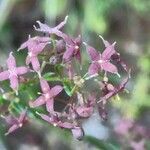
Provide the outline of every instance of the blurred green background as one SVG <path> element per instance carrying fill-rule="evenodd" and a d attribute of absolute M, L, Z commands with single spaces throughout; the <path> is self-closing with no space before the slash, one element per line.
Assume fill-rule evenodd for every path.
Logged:
<path fill-rule="evenodd" d="M 123 60 L 127 62 L 132 69 L 131 79 L 127 86 L 130 93 L 121 95 L 121 100 L 112 102 L 114 113 L 110 113 L 109 116 L 110 121 L 104 123 L 100 120 L 98 128 L 96 124 L 99 116 L 94 117 L 89 120 L 89 127 L 85 124 L 86 131 L 89 131 L 89 135 L 102 139 L 112 138 L 110 133 L 112 128 L 109 122 L 115 118 L 112 114 L 116 115 L 120 114 L 125 117 L 134 119 L 135 120 L 150 128 L 150 18 L 150 0 L 0 0 L 0 64 L 4 67 L 7 56 L 10 51 L 15 51 L 20 45 L 23 42 L 27 39 L 29 34 L 34 35 L 33 25 L 39 20 L 45 22 L 51 26 L 54 26 L 58 23 L 63 20 L 66 15 L 70 16 L 64 30 L 69 34 L 75 37 L 79 34 L 82 34 L 83 40 L 101 51 L 104 47 L 98 35 L 102 35 L 106 39 L 111 42 L 117 41 L 117 51 L 122 54 Z M 57 150 L 79 150 L 98 149 L 91 142 L 74 140 L 69 133 L 52 127 L 50 128 L 46 125 L 37 121 L 32 121 L 31 125 L 29 125 L 16 133 L 7 137 L 2 136 L 5 131 L 1 131 L 0 150 L 26 150 L 30 149 L 37 150 L 50 150 L 48 149 Z M 83 54 L 84 58 L 83 61 L 87 62 L 86 57 L 85 49 L 83 46 Z M 21 56 L 17 55 L 19 60 L 21 61 Z"/>

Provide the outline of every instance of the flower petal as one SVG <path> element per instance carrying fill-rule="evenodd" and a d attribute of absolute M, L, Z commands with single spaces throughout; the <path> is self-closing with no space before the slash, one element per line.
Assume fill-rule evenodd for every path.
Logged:
<path fill-rule="evenodd" d="M 81 106 L 76 108 L 76 112 L 77 112 L 79 116 L 83 117 L 87 117 L 91 116 L 91 115 L 93 112 L 93 107 L 87 107 Z"/>
<path fill-rule="evenodd" d="M 9 77 L 9 71 L 2 71 L 4 72 L 0 72 L 0 81 L 7 80 Z"/>
<path fill-rule="evenodd" d="M 19 128 L 20 127 L 16 124 L 15 124 L 13 125 L 9 128 L 9 129 L 7 133 L 4 134 L 7 135 L 13 132 Z"/>
<path fill-rule="evenodd" d="M 102 56 L 103 60 L 110 60 L 111 56 L 116 53 L 115 48 L 114 50 L 115 43 L 114 43 L 111 45 L 107 46 L 105 50 L 103 51 Z"/>
<path fill-rule="evenodd" d="M 50 123 L 52 123 L 52 120 L 50 116 L 44 114 L 38 113 L 39 116 L 44 120 Z"/>
<path fill-rule="evenodd" d="M 32 38 L 29 42 L 28 40 L 28 50 L 34 54 L 37 55 L 42 52 L 47 44 L 49 44 L 49 41 L 45 42 L 40 42 L 40 38 L 39 40 L 35 38 L 38 38 L 36 37 Z"/>
<path fill-rule="evenodd" d="M 7 60 L 7 66 L 9 70 L 10 68 L 10 70 L 15 68 L 16 66 L 16 62 L 15 58 L 12 54 L 12 52 L 10 52 L 9 57 Z"/>
<path fill-rule="evenodd" d="M 118 91 L 120 91 L 124 89 L 125 89 L 125 87 L 128 82 L 130 78 L 130 71 L 129 69 L 128 75 L 120 84 L 118 88 Z"/>
<path fill-rule="evenodd" d="M 18 48 L 18 52 L 19 51 L 26 48 L 28 46 L 28 42 L 27 41 L 23 43 L 22 43 L 20 47 Z"/>
<path fill-rule="evenodd" d="M 50 98 L 52 99 L 47 100 L 46 103 L 46 110 L 49 112 L 54 112 L 54 99 Z"/>
<path fill-rule="evenodd" d="M 18 67 L 17 70 L 17 75 L 21 75 L 27 73 L 29 69 L 27 67 L 21 66 L 23 67 Z"/>
<path fill-rule="evenodd" d="M 30 101 L 29 103 L 30 107 L 33 107 L 34 108 L 42 105 L 45 104 L 45 97 L 43 96 L 41 96 L 34 101 Z"/>
<path fill-rule="evenodd" d="M 101 54 L 97 51 L 95 51 L 97 50 L 92 47 L 86 44 L 86 48 L 87 52 L 90 57 L 92 61 L 95 61 L 99 59 L 99 54 Z"/>
<path fill-rule="evenodd" d="M 19 117 L 18 121 L 19 123 L 23 123 L 27 115 L 27 109 L 26 109 L 22 111 Z"/>
<path fill-rule="evenodd" d="M 9 126 L 13 126 L 11 125 L 18 123 L 18 121 L 16 117 L 11 115 L 7 115 L 9 116 L 4 116 L 5 121 Z"/>
<path fill-rule="evenodd" d="M 65 27 L 63 26 L 67 23 L 68 17 L 67 15 L 64 20 L 54 28 L 57 28 L 58 30 L 61 29 L 63 27 Z"/>
<path fill-rule="evenodd" d="M 58 95 L 63 89 L 63 87 L 59 85 L 54 86 L 52 89 L 51 87 L 50 94 L 53 98 L 54 97 Z"/>
<path fill-rule="evenodd" d="M 10 78 L 10 87 L 14 90 L 18 90 L 19 83 L 18 82 L 18 77 L 14 75 L 13 74 Z"/>
<path fill-rule="evenodd" d="M 98 73 L 100 69 L 100 65 L 97 63 L 93 63 L 89 66 L 88 73 L 89 75 L 93 75 Z"/>
<path fill-rule="evenodd" d="M 79 49 L 75 56 L 77 60 L 81 63 L 81 54 Z"/>
<path fill-rule="evenodd" d="M 74 47 L 70 46 L 72 47 L 68 46 L 67 46 L 66 50 L 63 56 L 63 59 L 66 61 L 72 60 L 71 59 L 73 56 L 75 50 Z"/>
<path fill-rule="evenodd" d="M 65 23 L 66 24 L 68 16 L 66 16 L 64 20 L 65 21 L 63 21 L 55 27 L 52 27 L 54 28 L 47 26 L 49 25 L 44 24 L 39 21 L 37 21 L 37 22 L 39 26 L 39 28 L 36 28 L 36 26 L 34 26 L 35 30 L 41 32 L 43 32 L 51 34 L 52 32 L 52 34 L 56 32 L 54 31 L 57 31 L 61 29 L 63 26 L 64 28 Z"/>
<path fill-rule="evenodd" d="M 109 62 L 105 62 L 101 63 L 101 68 L 106 71 L 108 72 L 117 74 L 118 72 L 117 67 L 111 63 Z"/>
<path fill-rule="evenodd" d="M 38 59 L 35 55 L 35 57 L 31 57 L 31 60 L 32 66 L 35 72 L 36 70 L 36 72 L 40 71 L 40 64 Z"/>
<path fill-rule="evenodd" d="M 75 38 L 74 42 L 78 45 L 80 46 L 82 42 L 82 39 L 80 34 L 77 38 Z"/>
<path fill-rule="evenodd" d="M 31 61 L 31 57 L 28 55 L 26 58 L 26 65 L 29 65 Z"/>
<path fill-rule="evenodd" d="M 66 122 L 61 122 L 57 124 L 59 125 L 58 126 L 62 128 L 70 129 L 74 128 L 74 125 L 72 123 Z"/>
<path fill-rule="evenodd" d="M 50 91 L 50 88 L 48 83 L 45 79 L 41 78 L 40 79 L 40 83 L 41 89 L 43 93 L 46 93 Z"/>
<path fill-rule="evenodd" d="M 43 32 L 47 32 L 51 31 L 51 29 L 48 25 L 44 24 L 39 21 L 35 21 L 38 23 L 39 27 L 40 28 L 36 28 L 36 26 L 34 26 L 34 28 L 36 31 Z"/>
<path fill-rule="evenodd" d="M 99 36 L 102 40 L 106 48 L 107 47 L 111 45 L 108 41 L 107 41 L 100 35 Z"/>

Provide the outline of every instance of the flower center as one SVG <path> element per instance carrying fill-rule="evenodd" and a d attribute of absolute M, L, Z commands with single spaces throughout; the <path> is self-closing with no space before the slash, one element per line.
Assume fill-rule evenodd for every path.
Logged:
<path fill-rule="evenodd" d="M 13 69 L 8 70 L 10 74 L 9 77 L 13 76 L 17 76 L 17 72 L 16 68 L 11 68 Z"/>
<path fill-rule="evenodd" d="M 99 65 L 100 64 L 104 62 L 104 61 L 100 59 L 101 60 L 98 60 Z"/>
<path fill-rule="evenodd" d="M 21 122 L 19 125 L 20 129 L 23 125 Z"/>
<path fill-rule="evenodd" d="M 78 50 L 79 48 L 78 44 L 77 46 L 76 44 L 75 49 Z"/>
<path fill-rule="evenodd" d="M 33 56 L 32 52 L 29 52 L 28 54 L 31 58 Z"/>
<path fill-rule="evenodd" d="M 46 100 L 50 99 L 51 97 L 49 93 L 46 93 L 45 96 Z"/>

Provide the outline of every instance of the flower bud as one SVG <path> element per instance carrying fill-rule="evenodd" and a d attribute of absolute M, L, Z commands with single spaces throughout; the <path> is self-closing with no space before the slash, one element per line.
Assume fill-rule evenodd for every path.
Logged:
<path fill-rule="evenodd" d="M 79 76 L 74 76 L 73 81 L 74 79 L 74 84 L 78 86 L 78 87 L 82 87 L 84 83 L 84 79 Z"/>
<path fill-rule="evenodd" d="M 76 128 L 72 129 L 72 133 L 74 137 L 75 138 L 79 140 L 81 140 L 83 138 L 84 134 L 84 132 L 82 128 L 80 127 L 74 127 Z"/>
<path fill-rule="evenodd" d="M 65 44 L 63 40 L 60 40 L 56 41 L 56 51 L 59 53 L 64 52 L 65 48 Z"/>
<path fill-rule="evenodd" d="M 57 62 L 58 64 L 58 57 L 57 57 L 53 55 L 54 56 L 51 56 L 49 60 L 50 64 L 55 65 Z"/>

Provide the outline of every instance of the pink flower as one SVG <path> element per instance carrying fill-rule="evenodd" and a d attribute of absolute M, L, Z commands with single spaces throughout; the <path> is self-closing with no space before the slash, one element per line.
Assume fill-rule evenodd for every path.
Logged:
<path fill-rule="evenodd" d="M 75 127 L 76 126 L 72 124 L 74 123 L 65 122 L 62 122 L 58 116 L 57 114 L 45 115 L 46 114 L 37 113 L 42 119 L 55 126 L 57 126 L 61 128 L 71 129 Z"/>
<path fill-rule="evenodd" d="M 37 36 L 32 38 L 29 37 L 29 39 L 21 45 L 19 49 L 18 50 L 18 51 L 22 49 L 28 48 L 28 55 L 26 59 L 26 64 L 29 65 L 31 63 L 34 70 L 35 71 L 39 73 L 40 69 L 40 64 L 38 58 L 38 54 L 40 54 L 42 52 L 46 45 L 50 43 L 50 38 L 48 37 L 41 37 Z"/>
<path fill-rule="evenodd" d="M 114 50 L 113 56 L 112 54 L 111 59 L 121 65 L 126 72 L 130 71 L 129 70 L 129 69 L 126 63 L 121 60 L 120 55 L 120 54 L 115 51 Z M 102 40 L 106 48 L 110 46 L 111 45 L 108 41 L 104 40 L 105 39 L 101 36 L 99 36 Z"/>
<path fill-rule="evenodd" d="M 111 56 L 115 53 L 117 52 L 114 49 L 114 47 L 116 43 L 115 41 L 113 44 L 109 45 L 108 44 L 105 40 L 105 43 L 107 46 L 103 52 L 102 54 L 94 49 L 94 48 L 90 46 L 85 43 L 84 43 L 86 46 L 87 51 L 92 61 L 92 63 L 89 68 L 89 72 L 88 70 L 89 75 L 99 74 L 98 73 L 98 72 L 104 70 L 106 72 L 108 72 L 118 74 L 118 71 L 115 65 L 114 65 L 110 62 L 111 58 Z"/>
<path fill-rule="evenodd" d="M 56 42 L 55 49 L 57 53 L 61 53 L 65 51 L 65 45 L 66 47 L 64 40 L 60 39 L 62 40 L 56 40 Z"/>
<path fill-rule="evenodd" d="M 27 121 L 27 116 L 26 118 L 27 114 L 27 109 L 26 109 L 23 111 L 22 112 L 19 117 L 19 118 L 9 116 L 5 118 L 6 122 L 11 126 L 7 132 L 7 133 L 4 134 L 7 135 L 22 127 L 25 122 Z"/>
<path fill-rule="evenodd" d="M 46 115 L 44 114 L 37 113 L 41 118 L 54 126 L 57 126 L 61 128 L 69 129 L 71 130 L 73 135 L 75 138 L 80 140 L 84 135 L 84 133 L 81 127 L 76 126 L 74 123 L 66 122 L 61 121 L 57 114 Z"/>
<path fill-rule="evenodd" d="M 29 70 L 28 68 L 24 66 L 18 67 L 16 67 L 16 61 L 13 55 L 12 56 L 12 51 L 9 55 L 9 58 L 7 60 L 7 64 L 8 70 L 6 71 L 4 71 L 0 73 L 0 81 L 8 80 L 9 78 L 10 82 L 10 87 L 17 92 L 18 90 L 19 83 L 18 78 L 19 75 L 22 75 L 28 72 Z"/>
<path fill-rule="evenodd" d="M 101 81 L 103 82 L 99 82 L 100 88 L 102 92 L 102 94 L 103 96 L 109 93 L 109 92 L 114 90 L 114 86 L 111 84 L 105 81 Z"/>
<path fill-rule="evenodd" d="M 74 56 L 80 63 L 81 61 L 80 46 L 82 41 L 81 40 L 81 36 L 79 35 L 78 37 L 74 39 L 68 36 L 64 38 L 64 40 L 66 43 L 66 50 L 63 56 L 64 61 L 70 61 Z"/>
<path fill-rule="evenodd" d="M 34 27 L 36 31 L 47 33 L 51 35 L 52 34 L 54 34 L 58 36 L 59 37 L 63 38 L 63 39 L 66 43 L 66 49 L 67 49 L 63 56 L 64 61 L 70 61 L 72 57 L 74 57 L 75 55 L 76 59 L 79 59 L 77 60 L 81 61 L 80 50 L 81 41 L 81 37 L 80 35 L 76 38 L 74 39 L 70 37 L 61 31 L 59 30 L 65 25 L 67 21 L 68 16 L 66 16 L 64 20 L 65 21 L 63 21 L 58 25 L 57 26 L 52 28 L 47 25 L 42 23 L 39 21 L 37 21 L 37 22 L 39 26 L 39 27 L 38 29 L 35 25 Z"/>
<path fill-rule="evenodd" d="M 120 92 L 124 90 L 126 85 L 128 82 L 130 78 L 130 71 L 129 69 L 128 77 L 127 77 L 122 81 L 118 87 L 115 87 L 110 90 L 107 94 L 100 98 L 101 99 L 97 102 L 100 103 L 98 102 L 103 102 L 103 104 L 106 104 L 106 101 L 112 97 L 116 95 Z"/>
<path fill-rule="evenodd" d="M 39 26 L 39 27 L 38 29 L 35 25 L 34 28 L 35 30 L 40 32 L 47 33 L 51 35 L 52 34 L 54 34 L 60 37 L 64 38 L 64 36 L 66 36 L 62 31 L 61 33 L 60 29 L 63 28 L 67 21 L 68 16 L 66 16 L 64 20 L 65 21 L 63 21 L 55 27 L 52 28 L 47 25 L 42 23 L 39 21 L 37 21 L 37 22 Z"/>
<path fill-rule="evenodd" d="M 54 99 L 63 89 L 63 87 L 59 85 L 57 85 L 52 88 L 50 88 L 47 81 L 42 78 L 40 80 L 41 89 L 43 93 L 42 94 L 42 95 L 33 102 L 31 102 L 28 104 L 32 107 L 36 107 L 46 104 L 46 107 L 47 111 L 52 112 L 54 111 Z"/>
<path fill-rule="evenodd" d="M 77 140 L 81 140 L 83 138 L 84 134 L 84 132 L 82 128 L 80 127 L 76 127 L 71 130 L 74 138 L 79 139 Z"/>
<path fill-rule="evenodd" d="M 133 149 L 134 150 L 146 150 L 145 147 L 145 142 L 146 141 L 142 140 L 138 142 L 132 141 L 130 144 Z"/>
<path fill-rule="evenodd" d="M 120 120 L 117 124 L 115 128 L 115 132 L 120 135 L 125 135 L 129 133 L 129 131 L 133 126 L 133 121 L 131 120 L 124 119 Z"/>
<path fill-rule="evenodd" d="M 76 107 L 75 108 L 76 113 L 81 117 L 86 118 L 91 116 L 94 110 L 95 103 L 96 99 L 93 95 L 90 95 L 87 100 L 87 103 L 84 104 Z"/>

